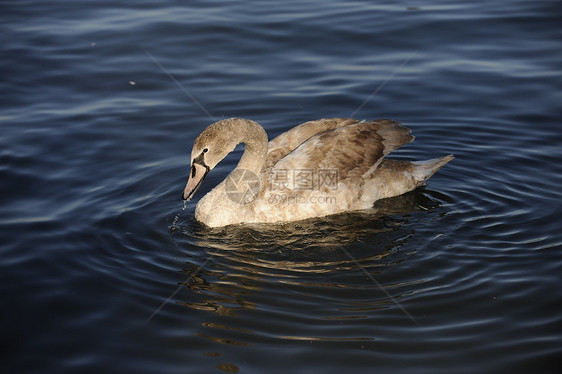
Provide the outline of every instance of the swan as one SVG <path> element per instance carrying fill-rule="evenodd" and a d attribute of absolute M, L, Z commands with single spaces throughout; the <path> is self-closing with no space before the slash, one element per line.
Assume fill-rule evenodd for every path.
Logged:
<path fill-rule="evenodd" d="M 403 194 L 421 185 L 439 169 L 453 159 L 454 155 L 423 161 L 398 161 L 384 158 L 389 152 L 414 140 L 410 130 L 398 122 L 386 119 L 367 121 L 343 118 L 329 118 L 310 121 L 299 125 L 269 141 L 266 133 L 262 126 L 252 120 L 237 118 L 231 118 L 218 121 L 208 126 L 195 140 L 192 148 L 189 177 L 182 195 L 183 200 L 190 200 L 210 171 L 240 143 L 245 143 L 245 149 L 237 166 L 226 179 L 201 198 L 195 209 L 195 219 L 211 228 L 246 223 L 280 223 L 330 215 L 344 212 L 371 208 L 376 200 Z"/>

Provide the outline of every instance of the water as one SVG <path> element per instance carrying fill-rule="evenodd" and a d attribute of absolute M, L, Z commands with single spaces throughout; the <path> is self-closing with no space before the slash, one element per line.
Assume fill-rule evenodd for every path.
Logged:
<path fill-rule="evenodd" d="M 450 3 L 308 1 L 260 2 L 68 2 L 31 0 L 2 2 L 0 81 L 0 269 L 2 372 L 80 373 L 337 372 L 450 373 L 557 372 L 562 351 L 562 236 L 560 229 L 562 169 L 561 94 L 562 81 L 561 8 L 556 1 L 526 1 Z M 211 231 L 193 220 L 197 199 L 227 176 L 243 152 L 239 148 L 214 170 L 184 211 L 179 197 L 187 178 L 190 147 L 196 135 L 215 119 L 238 116 L 259 121 L 272 137 L 301 122 L 326 116 L 359 118 L 392 118 L 412 128 L 417 140 L 392 154 L 399 159 L 426 159 L 453 153 L 457 156 L 420 190 L 376 204 L 372 211 L 276 226 L 230 227 Z"/>

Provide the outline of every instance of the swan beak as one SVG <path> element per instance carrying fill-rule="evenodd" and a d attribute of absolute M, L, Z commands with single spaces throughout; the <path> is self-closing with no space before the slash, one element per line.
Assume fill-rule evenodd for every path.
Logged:
<path fill-rule="evenodd" d="M 192 165 L 191 170 L 188 181 L 184 190 L 182 194 L 182 200 L 190 200 L 194 194 L 209 171 L 209 169 L 206 165 L 202 165 L 198 163 L 194 162 Z"/>

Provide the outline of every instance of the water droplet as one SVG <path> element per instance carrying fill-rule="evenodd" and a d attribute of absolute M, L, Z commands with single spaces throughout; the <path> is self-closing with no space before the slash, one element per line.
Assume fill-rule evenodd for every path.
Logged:
<path fill-rule="evenodd" d="M 180 213 L 176 214 L 175 218 L 174 218 L 171 226 L 171 230 L 174 231 L 176 228 L 176 224 L 178 220 L 181 213 L 180 211 Z M 183 212 L 185 210 L 187 205 L 187 201 L 183 201 L 183 205 L 182 210 Z"/>

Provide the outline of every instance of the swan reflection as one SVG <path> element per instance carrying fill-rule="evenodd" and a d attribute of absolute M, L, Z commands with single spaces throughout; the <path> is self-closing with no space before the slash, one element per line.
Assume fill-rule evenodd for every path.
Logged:
<path fill-rule="evenodd" d="M 396 305 L 399 300 L 421 288 L 425 280 L 400 271 L 401 266 L 417 249 L 410 244 L 416 236 L 416 221 L 439 218 L 443 211 L 440 204 L 450 198 L 428 190 L 420 189 L 406 195 L 380 201 L 370 210 L 278 225 L 238 225 L 211 229 L 196 223 L 189 228 L 191 241 L 201 253 L 201 257 L 187 263 L 182 270 L 187 278 L 183 285 L 191 291 L 177 303 L 189 309 L 210 312 L 208 320 L 202 323 L 203 331 L 197 335 L 221 344 L 248 345 L 265 338 L 290 340 L 365 341 L 374 338 L 362 330 L 343 332 L 332 327 L 342 320 L 351 321 L 371 318 L 381 311 L 402 314 Z"/>

